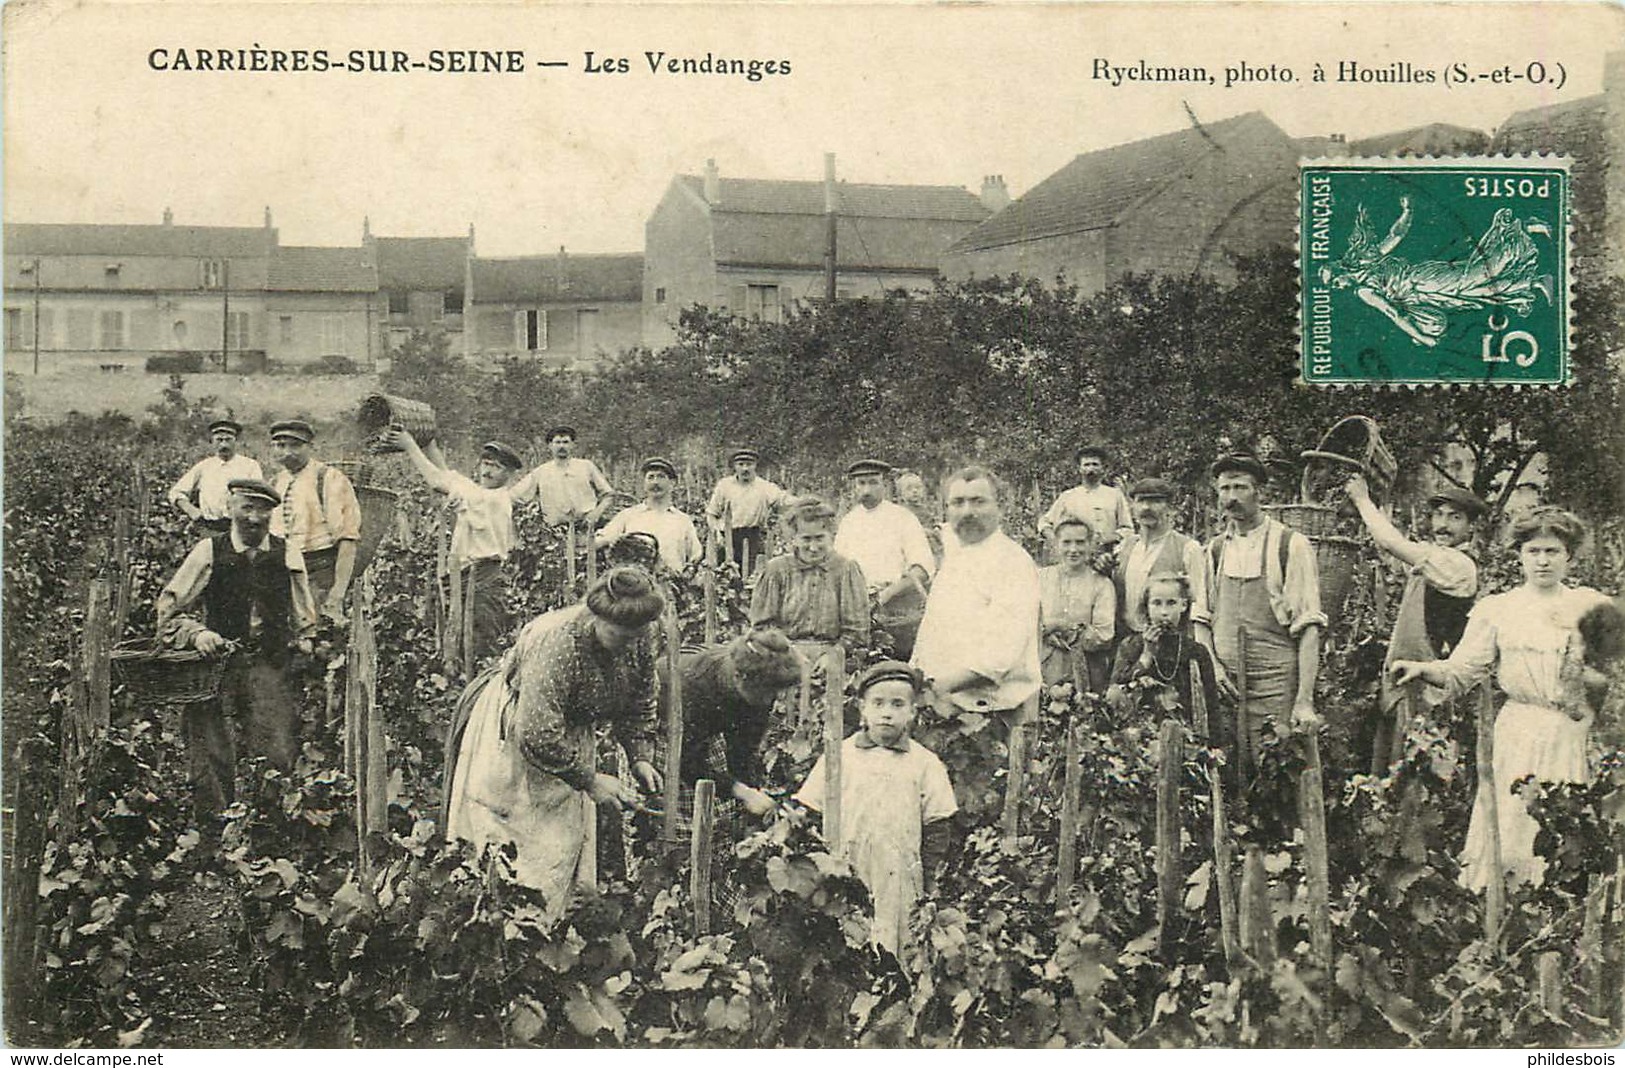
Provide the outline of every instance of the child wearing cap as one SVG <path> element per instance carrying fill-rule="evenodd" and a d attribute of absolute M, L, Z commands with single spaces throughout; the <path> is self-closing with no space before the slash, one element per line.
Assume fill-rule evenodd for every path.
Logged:
<path fill-rule="evenodd" d="M 381 435 L 380 445 L 403 452 L 427 484 L 448 496 L 458 511 L 448 555 L 447 566 L 463 572 L 464 588 L 474 590 L 468 608 L 473 614 L 474 657 L 481 658 L 495 653 L 508 628 L 509 620 L 501 568 L 517 540 L 512 515 L 513 497 L 509 489 L 523 464 L 517 452 L 500 442 L 493 441 L 483 444 L 472 479 L 448 468 L 437 443 L 431 441 L 426 450 L 405 430 L 394 426 Z"/>
<path fill-rule="evenodd" d="M 214 452 L 190 468 L 169 490 L 166 499 L 200 526 L 214 533 L 226 533 L 231 525 L 229 482 L 235 479 L 263 480 L 263 471 L 257 459 L 236 452 L 243 425 L 231 419 L 217 419 L 209 424 L 208 431 Z"/>
<path fill-rule="evenodd" d="M 596 548 L 610 547 L 631 534 L 642 533 L 654 537 L 658 544 L 661 561 L 668 570 L 679 574 L 703 556 L 703 550 L 693 520 L 673 503 L 672 494 L 677 481 L 676 466 L 664 457 L 651 457 L 642 465 L 645 499 L 621 511 L 609 521 L 596 537 Z"/>
<path fill-rule="evenodd" d="M 898 661 L 884 661 L 868 669 L 858 682 L 862 728 L 841 744 L 841 845 L 873 897 L 874 913 L 871 940 L 896 954 L 907 940 L 909 916 L 920 895 L 933 892 L 937 875 L 951 844 L 951 819 L 958 810 L 947 771 L 938 756 L 908 736 L 924 681 L 915 669 Z M 794 800 L 820 813 L 825 807 L 825 760 L 821 756 Z"/>

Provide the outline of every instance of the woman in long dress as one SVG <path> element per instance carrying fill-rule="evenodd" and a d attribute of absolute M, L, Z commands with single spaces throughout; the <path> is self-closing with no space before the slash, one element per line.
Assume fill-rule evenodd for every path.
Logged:
<path fill-rule="evenodd" d="M 651 625 L 665 606 L 650 577 L 637 567 L 617 567 L 598 577 L 582 604 L 546 613 L 525 626 L 511 649 L 466 689 L 447 745 L 446 834 L 476 844 L 515 845 L 517 880 L 542 892 L 553 915 L 562 914 L 575 884 L 595 881 L 595 857 L 587 846 L 597 803 L 633 804 L 638 792 L 617 777 L 597 772 L 595 730 L 606 725 L 628 749 L 633 777 L 649 793 L 661 790 L 661 776 L 652 763 L 658 724 L 655 658 Z"/>
<path fill-rule="evenodd" d="M 1574 554 L 1586 535 L 1582 522 L 1565 510 L 1539 509 L 1515 524 L 1510 536 L 1518 548 L 1525 582 L 1513 590 L 1484 598 L 1473 607 L 1462 640 L 1446 661 L 1395 661 L 1390 670 L 1398 686 L 1419 678 L 1455 696 L 1485 680 L 1492 673 L 1507 698 L 1496 719 L 1493 736 L 1493 782 L 1480 782 L 1463 853 L 1462 885 L 1475 890 L 1486 888 L 1494 872 L 1493 846 L 1489 832 L 1489 805 L 1493 790 L 1502 867 L 1516 881 L 1540 883 L 1547 863 L 1533 851 L 1538 825 L 1511 786 L 1525 775 L 1546 782 L 1584 782 L 1590 779 L 1586 748 L 1595 710 L 1583 690 L 1576 691 L 1570 681 L 1583 667 L 1578 628 L 1580 617 L 1608 598 L 1594 589 L 1563 586 Z"/>

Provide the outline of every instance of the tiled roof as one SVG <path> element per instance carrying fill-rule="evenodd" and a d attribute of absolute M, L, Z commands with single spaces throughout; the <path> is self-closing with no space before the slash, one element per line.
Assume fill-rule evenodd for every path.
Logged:
<path fill-rule="evenodd" d="M 1235 146 L 1242 167 L 1252 166 L 1257 145 L 1272 141 L 1292 150 L 1295 144 L 1261 113 L 1253 112 L 1214 123 L 1082 154 L 971 232 L 956 244 L 955 251 L 987 248 L 1113 226 L 1129 209 L 1187 174 L 1204 158 Z"/>
<path fill-rule="evenodd" d="M 971 221 L 842 216 L 837 217 L 837 262 L 841 270 L 872 269 L 937 271 L 942 255 L 955 240 L 969 232 L 975 224 Z M 723 266 L 822 268 L 828 226 L 823 215 L 726 213 L 712 217 L 716 263 Z"/>
<path fill-rule="evenodd" d="M 463 286 L 468 241 L 466 237 L 442 238 L 379 238 L 375 239 L 376 260 L 380 289 L 416 291 L 455 290 Z"/>
<path fill-rule="evenodd" d="M 1354 155 L 1441 155 L 1482 152 L 1488 147 L 1490 137 L 1482 131 L 1443 123 L 1433 123 L 1412 128 L 1387 133 L 1351 142 L 1349 147 Z"/>
<path fill-rule="evenodd" d="M 961 186 L 889 185 L 837 182 L 838 213 L 850 217 L 945 220 L 979 222 L 990 214 L 978 198 Z M 719 178 L 717 203 L 711 206 L 712 213 L 735 213 L 822 216 L 825 211 L 824 184 L 820 181 L 792 181 Z M 677 176 L 703 199 L 704 179 L 694 175 Z"/>
<path fill-rule="evenodd" d="M 277 230 L 260 227 L 230 227 L 100 224 L 47 224 L 9 223 L 4 226 L 5 251 L 8 255 L 202 257 L 262 258 L 275 245 Z"/>
<path fill-rule="evenodd" d="M 269 262 L 267 289 L 279 291 L 317 292 L 376 292 L 378 288 L 378 274 L 365 247 L 307 247 L 289 246 L 276 249 Z"/>
<path fill-rule="evenodd" d="M 637 254 L 567 254 L 559 255 L 490 259 L 476 258 L 473 262 L 473 298 L 476 304 L 514 303 L 518 302 L 641 301 L 644 256 Z"/>
<path fill-rule="evenodd" d="M 1492 145 L 1495 151 L 1527 152 L 1532 151 L 1564 152 L 1591 141 L 1600 135 L 1605 121 L 1606 94 L 1597 94 L 1563 103 L 1521 111 L 1510 116 L 1495 132 Z"/>

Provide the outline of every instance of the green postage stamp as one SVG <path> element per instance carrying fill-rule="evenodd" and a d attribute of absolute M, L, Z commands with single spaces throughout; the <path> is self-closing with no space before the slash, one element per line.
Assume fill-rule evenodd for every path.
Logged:
<path fill-rule="evenodd" d="M 1561 385 L 1569 381 L 1569 175 L 1567 159 L 1547 157 L 1359 158 L 1306 162 L 1301 169 L 1299 213 L 1301 378 L 1311 385 Z"/>

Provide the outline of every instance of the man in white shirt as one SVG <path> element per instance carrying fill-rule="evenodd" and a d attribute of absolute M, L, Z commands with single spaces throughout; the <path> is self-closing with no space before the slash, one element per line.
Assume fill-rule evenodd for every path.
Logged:
<path fill-rule="evenodd" d="M 692 519 L 672 502 L 672 493 L 677 481 L 676 466 L 664 457 L 651 457 L 643 465 L 645 500 L 623 510 L 610 520 L 596 538 L 596 548 L 605 548 L 615 544 L 630 534 L 641 533 L 653 536 L 658 543 L 661 562 L 671 572 L 680 573 L 703 556 L 703 549 Z"/>
<path fill-rule="evenodd" d="M 210 422 L 208 429 L 214 453 L 195 464 L 173 485 L 166 499 L 201 527 L 213 533 L 224 533 L 231 528 L 231 504 L 228 483 L 235 479 L 263 480 L 262 468 L 257 459 L 236 452 L 243 426 L 229 417 Z"/>
<path fill-rule="evenodd" d="M 1048 540 L 1062 520 L 1068 518 L 1084 520 L 1095 530 L 1100 548 L 1110 547 L 1133 530 L 1133 521 L 1127 501 L 1121 491 L 1105 482 L 1107 455 L 1105 447 L 1091 444 L 1079 448 L 1077 458 L 1080 480 L 1078 485 L 1060 494 L 1050 508 L 1039 520 L 1038 530 Z"/>
<path fill-rule="evenodd" d="M 572 456 L 578 434 L 573 427 L 560 425 L 548 431 L 548 443 L 551 459 L 535 468 L 511 488 L 511 493 L 517 502 L 535 498 L 540 505 L 545 523 L 551 526 L 572 522 L 584 522 L 592 528 L 612 498 L 613 488 L 593 461 Z"/>
<path fill-rule="evenodd" d="M 758 569 L 766 553 L 766 532 L 773 512 L 790 506 L 795 497 L 781 487 L 757 474 L 759 455 L 754 449 L 742 448 L 731 453 L 730 464 L 734 473 L 718 482 L 707 505 L 707 515 L 713 529 L 718 533 L 731 532 L 731 540 L 728 544 L 733 560 L 748 568 L 747 575 Z"/>
<path fill-rule="evenodd" d="M 271 517 L 271 533 L 285 539 L 291 567 L 304 573 L 311 599 L 321 613 L 334 621 L 346 618 L 344 602 L 353 577 L 360 535 L 361 513 L 354 489 L 344 472 L 310 457 L 314 431 L 309 421 L 294 419 L 275 422 L 271 428 L 272 448 L 283 467 L 272 484 L 281 498 L 280 508 Z"/>
<path fill-rule="evenodd" d="M 925 607 L 926 593 L 935 562 L 926 534 L 914 512 L 885 498 L 885 481 L 892 468 L 881 460 L 865 459 L 851 463 L 846 474 L 856 503 L 840 521 L 834 542 L 834 551 L 858 563 L 875 606 L 873 623 L 892 637 L 898 659 L 910 657 Z"/>
<path fill-rule="evenodd" d="M 431 441 L 427 449 L 420 448 L 411 434 L 397 427 L 385 433 L 383 443 L 404 453 L 429 486 L 448 495 L 458 510 L 446 565 L 461 572 L 466 609 L 472 615 L 473 655 L 478 660 L 496 652 L 510 625 L 501 568 L 516 542 L 509 487 L 524 463 L 515 451 L 498 440 L 483 444 L 472 479 L 449 468 L 436 442 Z"/>
<path fill-rule="evenodd" d="M 1040 597 L 1038 570 L 1028 553 L 1000 530 L 1002 514 L 998 480 L 988 468 L 973 465 L 953 473 L 946 482 L 945 513 L 956 540 L 956 549 L 946 555 L 932 587 L 915 644 L 913 661 L 932 681 L 935 705 L 945 714 L 958 715 L 956 710 L 994 715 L 1005 725 L 1020 721 L 1022 705 L 1038 693 L 1041 683 L 1039 647 Z"/>

